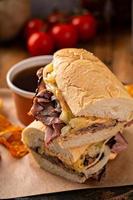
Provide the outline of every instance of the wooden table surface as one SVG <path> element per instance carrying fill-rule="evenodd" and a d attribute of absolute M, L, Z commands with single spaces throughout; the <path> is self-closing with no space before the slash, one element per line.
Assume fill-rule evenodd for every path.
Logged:
<path fill-rule="evenodd" d="M 93 53 L 109 66 L 111 70 L 115 73 L 122 82 L 127 83 L 133 83 L 133 61 L 131 43 L 131 35 L 129 31 L 121 32 L 105 36 L 103 35 L 98 36 L 93 42 L 85 44 L 80 44 L 79 47 L 85 48 Z M 28 200 L 34 199 L 35 200 L 61 200 L 74 199 L 78 200 L 82 199 L 89 200 L 122 200 L 133 199 L 133 184 L 132 186 L 128 186 L 112 188 L 94 189 L 87 189 L 79 191 L 65 192 L 61 193 L 44 195 L 36 196 L 32 197 L 18 198 L 19 200 L 23 199 Z M 16 63 L 26 58 L 30 56 L 29 55 L 22 45 L 17 42 L 13 42 L 0 47 L 0 88 L 7 87 L 6 80 L 6 74 L 9 69 Z"/>

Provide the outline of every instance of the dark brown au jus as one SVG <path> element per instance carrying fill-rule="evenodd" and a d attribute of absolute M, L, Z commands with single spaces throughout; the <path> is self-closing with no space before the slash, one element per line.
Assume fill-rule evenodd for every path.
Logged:
<path fill-rule="evenodd" d="M 37 88 L 37 84 L 38 78 L 37 79 L 36 73 L 39 68 L 40 68 L 44 66 L 38 66 L 36 67 L 25 69 L 20 72 L 16 74 L 12 82 L 13 82 L 14 85 L 23 90 L 31 92 L 35 92 L 36 88 Z"/>

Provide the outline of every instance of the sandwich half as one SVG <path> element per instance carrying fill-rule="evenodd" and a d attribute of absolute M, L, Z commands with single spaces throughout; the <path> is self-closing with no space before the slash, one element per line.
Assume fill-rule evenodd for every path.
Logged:
<path fill-rule="evenodd" d="M 35 121 L 23 130 L 23 141 L 27 146 L 40 166 L 51 173 L 61 176 L 72 181 L 83 183 L 88 179 L 91 178 L 99 180 L 101 177 L 109 160 L 114 159 L 117 155 L 119 153 L 127 147 L 127 143 L 123 136 L 123 131 L 126 126 L 130 126 L 133 122 L 133 99 L 127 92 L 122 84 L 110 70 L 97 58 L 92 54 L 85 50 L 81 49 L 62 49 L 55 53 L 52 62 L 37 72 L 38 80 L 38 87 L 33 101 L 33 105 L 29 113 L 34 116 Z"/>

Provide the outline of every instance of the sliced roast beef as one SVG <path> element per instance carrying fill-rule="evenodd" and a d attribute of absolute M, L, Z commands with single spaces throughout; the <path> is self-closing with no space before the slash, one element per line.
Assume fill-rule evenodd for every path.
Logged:
<path fill-rule="evenodd" d="M 34 97 L 33 104 L 33 105 L 30 111 L 33 116 L 38 120 L 39 120 L 45 124 L 46 125 L 52 125 L 54 123 L 62 123 L 60 119 L 59 118 L 61 112 L 61 108 L 59 108 L 59 104 L 54 102 L 57 100 L 52 100 L 52 98 L 53 94 L 45 89 L 46 90 L 41 91 L 41 94 L 37 93 L 38 94 Z M 57 108 L 56 106 L 57 104 Z"/>
<path fill-rule="evenodd" d="M 111 150 L 111 152 L 115 153 L 119 153 L 124 150 L 126 149 L 128 144 L 126 140 L 121 133 L 118 133 L 118 134 L 110 139 L 107 143 L 108 147 L 109 146 Z"/>
<path fill-rule="evenodd" d="M 45 68 L 41 67 L 37 72 L 37 74 L 36 74 L 38 78 L 38 80 L 42 79 L 43 75 L 43 69 Z"/>
<path fill-rule="evenodd" d="M 107 144 L 110 148 L 111 150 L 112 148 L 116 142 L 115 137 L 114 135 L 107 143 Z"/>
<path fill-rule="evenodd" d="M 133 120 L 130 121 L 125 124 L 125 127 L 129 127 L 129 126 L 133 125 Z"/>
<path fill-rule="evenodd" d="M 54 135 L 54 132 L 52 127 L 50 126 L 46 126 L 45 135 L 45 139 L 44 137 L 45 143 L 46 147 L 52 139 Z"/>
<path fill-rule="evenodd" d="M 61 134 L 61 128 L 65 125 L 59 118 L 59 117 L 61 113 L 61 108 L 59 103 L 54 94 L 46 89 L 45 84 L 42 79 L 42 72 L 43 72 L 42 68 L 37 72 L 38 78 L 38 87 L 36 91 L 36 94 L 33 100 L 33 104 L 31 110 L 30 109 L 30 114 L 32 114 L 36 120 L 38 120 L 45 124 L 46 128 L 45 135 L 45 144 L 48 145 L 50 141 Z"/>
<path fill-rule="evenodd" d="M 50 142 L 51 141 L 55 138 L 61 134 L 61 128 L 65 125 L 62 123 L 53 123 L 53 125 L 51 126 L 46 126 L 45 139 L 45 145 L 47 146 Z"/>
<path fill-rule="evenodd" d="M 126 149 L 128 144 L 126 140 L 121 133 L 119 133 L 115 136 L 115 140 L 116 142 L 113 146 L 111 150 L 112 152 L 117 153 L 118 153 Z"/>
<path fill-rule="evenodd" d="M 36 90 L 36 94 L 40 91 L 44 89 L 46 89 L 45 85 L 42 80 L 43 80 L 43 68 L 40 68 L 37 72 L 38 82 L 38 86 Z"/>

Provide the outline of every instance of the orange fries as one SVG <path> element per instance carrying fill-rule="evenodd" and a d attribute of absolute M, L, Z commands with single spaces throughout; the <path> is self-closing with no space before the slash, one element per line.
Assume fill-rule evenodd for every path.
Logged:
<path fill-rule="evenodd" d="M 129 85 L 126 85 L 125 87 L 130 95 L 133 97 L 133 84 Z"/>
<path fill-rule="evenodd" d="M 10 127 L 11 126 L 13 125 L 2 115 L 0 115 L 0 132 Z"/>
<path fill-rule="evenodd" d="M 28 153 L 28 151 L 24 144 L 22 143 L 21 138 L 22 128 L 21 128 L 17 126 L 12 125 L 11 122 L 10 122 L 2 115 L 0 115 L 0 144 L 4 145 L 10 152 L 12 155 L 13 156 L 17 158 L 21 158 L 22 157 Z"/>

